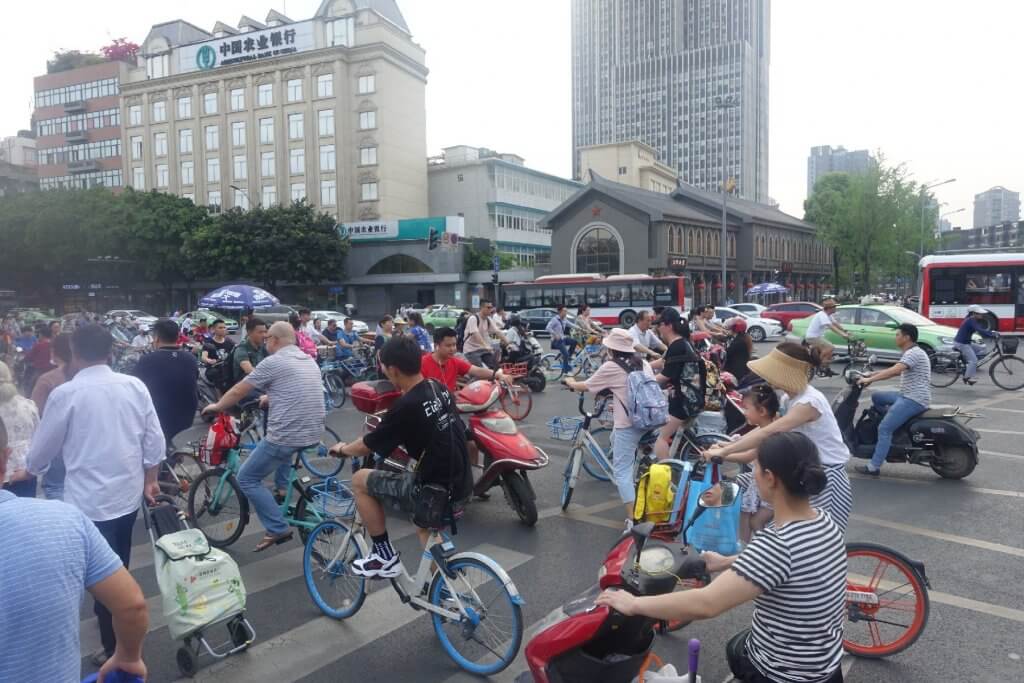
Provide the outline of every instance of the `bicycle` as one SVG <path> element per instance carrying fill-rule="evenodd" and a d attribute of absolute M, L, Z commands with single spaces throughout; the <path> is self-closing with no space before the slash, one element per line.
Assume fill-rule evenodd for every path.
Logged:
<path fill-rule="evenodd" d="M 1018 337 L 1000 337 L 993 345 L 992 349 L 979 358 L 977 366 L 979 370 L 984 366 L 989 365 L 989 376 L 998 387 L 1008 391 L 1014 391 L 1024 388 L 1024 360 L 1016 355 L 1019 342 Z M 932 370 L 930 383 L 933 387 L 940 388 L 949 387 L 966 374 L 967 364 L 960 350 L 954 349 L 949 351 L 937 351 L 931 354 Z"/>
<path fill-rule="evenodd" d="M 524 602 L 512 580 L 499 564 L 487 556 L 473 552 L 457 553 L 450 537 L 441 529 L 429 529 L 416 574 L 411 576 L 403 564 L 401 576 L 389 580 L 400 601 L 415 610 L 430 613 L 435 633 L 447 655 L 461 668 L 476 675 L 493 675 L 509 667 L 519 651 L 524 633 L 522 609 Z M 344 520 L 330 519 L 317 525 L 306 540 L 303 558 L 303 575 L 311 599 L 325 615 L 338 620 L 350 618 L 363 606 L 367 593 L 367 578 L 354 575 L 350 568 L 352 562 L 368 555 L 373 546 L 345 482 L 337 482 L 332 490 L 323 488 L 324 495 L 331 497 L 335 514 Z"/>
<path fill-rule="evenodd" d="M 192 443 L 189 450 L 177 448 L 172 445 L 168 446 L 166 458 L 161 464 L 158 476 L 158 484 L 162 493 L 174 499 L 177 509 L 187 509 L 188 495 L 194 483 L 206 470 L 204 463 L 198 456 L 198 443 Z"/>
<path fill-rule="evenodd" d="M 249 503 L 236 478 L 241 466 L 241 447 L 237 446 L 228 451 L 225 460 L 202 473 L 192 484 L 188 498 L 188 514 L 193 525 L 203 531 L 212 546 L 222 548 L 230 546 L 241 537 L 250 518 Z M 341 470 L 342 461 L 328 454 L 328 448 L 341 440 L 334 431 L 325 427 L 331 443 L 325 444 L 323 437 L 318 445 L 296 449 L 284 495 L 279 499 L 279 506 L 287 525 L 297 527 L 301 539 L 305 541 L 310 531 L 325 518 L 313 506 L 315 499 L 306 486 L 312 481 L 309 476 L 299 476 L 298 472 L 300 465 L 313 476 L 323 479 L 331 478 Z M 298 494 L 298 500 L 292 505 L 293 490 Z"/>
<path fill-rule="evenodd" d="M 595 372 L 602 363 L 603 344 L 597 343 L 592 343 L 583 346 L 571 357 L 568 371 L 563 369 L 562 356 L 560 352 L 550 352 L 542 356 L 539 362 L 547 382 L 558 382 L 564 375 L 580 379 L 585 379 Z"/>
<path fill-rule="evenodd" d="M 524 385 L 514 381 L 511 376 L 507 382 L 499 382 L 499 401 L 502 408 L 516 422 L 524 420 L 532 410 L 533 402 L 532 392 Z"/>

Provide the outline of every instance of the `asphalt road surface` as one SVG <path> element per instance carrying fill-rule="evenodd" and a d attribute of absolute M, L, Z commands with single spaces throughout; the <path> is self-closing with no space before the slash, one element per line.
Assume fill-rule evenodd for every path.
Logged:
<path fill-rule="evenodd" d="M 880 480 L 853 475 L 854 508 L 847 539 L 881 543 L 925 563 L 932 587 L 930 620 L 922 637 L 910 649 L 887 660 L 844 659 L 845 679 L 854 683 L 943 681 L 1002 682 L 1024 680 L 1024 392 L 1007 393 L 994 386 L 986 376 L 974 387 L 960 385 L 934 392 L 934 403 L 958 403 L 984 416 L 971 424 L 982 434 L 980 465 L 966 481 L 944 481 L 927 468 L 888 464 Z M 300 545 L 297 540 L 258 554 L 251 552 L 261 530 L 254 516 L 246 533 L 229 551 L 239 564 L 248 593 L 248 615 L 258 635 L 248 652 L 217 662 L 204 658 L 196 680 L 220 683 L 378 681 L 470 681 L 443 652 L 426 617 L 400 604 L 388 585 L 372 593 L 361 611 L 345 623 L 324 618 L 309 598 L 302 578 Z M 456 543 L 460 550 L 479 550 L 497 559 L 509 572 L 524 597 L 528 640 L 531 628 L 552 609 L 592 586 L 605 552 L 621 531 L 624 514 L 611 485 L 582 476 L 568 514 L 557 508 L 567 444 L 550 440 L 545 422 L 553 415 L 574 415 L 576 401 L 557 386 L 535 396 L 533 412 L 520 428 L 553 457 L 549 467 L 532 477 L 542 517 L 534 529 L 524 528 L 497 489 L 488 502 L 473 502 L 459 527 Z M 705 682 L 731 681 L 723 650 L 726 639 L 749 624 L 751 608 L 745 607 L 656 640 L 655 651 L 662 659 L 686 668 L 686 640 L 696 636 L 702 643 L 701 673 Z M 144 646 L 152 682 L 178 681 L 174 643 L 163 623 L 148 538 L 140 521 L 136 526 L 131 570 L 150 600 L 152 629 Z M 350 403 L 330 415 L 327 422 L 346 440 L 359 436 L 362 418 Z M 95 650 L 100 640 L 90 604 L 82 608 L 81 641 L 83 654 Z M 409 524 L 393 520 L 388 526 L 406 558 L 418 557 Z M 510 681 L 525 668 L 521 658 L 494 681 Z M 815 382 L 830 397 L 840 390 L 839 379 Z M 199 438 L 205 428 L 199 425 L 179 438 L 179 443 Z M 83 658 L 83 675 L 93 670 Z M 881 383 L 875 389 L 892 389 L 892 383 Z M 771 345 L 761 344 L 758 351 L 765 354 Z"/>

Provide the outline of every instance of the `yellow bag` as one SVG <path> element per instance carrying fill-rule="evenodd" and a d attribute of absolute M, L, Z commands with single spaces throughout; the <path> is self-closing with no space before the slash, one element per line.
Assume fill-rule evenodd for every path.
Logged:
<path fill-rule="evenodd" d="M 646 473 L 642 475 L 638 484 L 634 512 L 634 522 L 647 522 L 662 523 L 669 520 L 675 495 L 675 487 L 672 480 L 672 468 L 665 464 L 652 464 Z"/>

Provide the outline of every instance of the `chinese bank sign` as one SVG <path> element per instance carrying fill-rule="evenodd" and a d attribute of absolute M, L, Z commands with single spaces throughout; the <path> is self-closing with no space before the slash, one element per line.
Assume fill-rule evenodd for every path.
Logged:
<path fill-rule="evenodd" d="M 178 73 L 210 70 L 219 67 L 260 60 L 315 49 L 314 21 L 306 21 L 267 29 L 234 35 L 230 35 L 201 43 L 190 44 L 177 49 Z"/>
<path fill-rule="evenodd" d="M 432 227 L 438 234 L 449 233 L 464 236 L 464 217 L 432 217 L 430 218 L 406 219 L 394 221 L 369 221 L 343 224 L 339 225 L 339 231 L 341 235 L 355 241 L 388 240 L 427 240 Z"/>

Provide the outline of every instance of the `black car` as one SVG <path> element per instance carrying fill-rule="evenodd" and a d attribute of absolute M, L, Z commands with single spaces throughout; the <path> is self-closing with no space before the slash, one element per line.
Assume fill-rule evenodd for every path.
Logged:
<path fill-rule="evenodd" d="M 536 335 L 547 335 L 546 328 L 550 318 L 557 314 L 557 310 L 553 308 L 535 308 L 518 311 L 517 315 L 526 322 L 529 328 Z M 568 314 L 566 319 L 572 321 L 575 317 L 571 314 Z"/>

